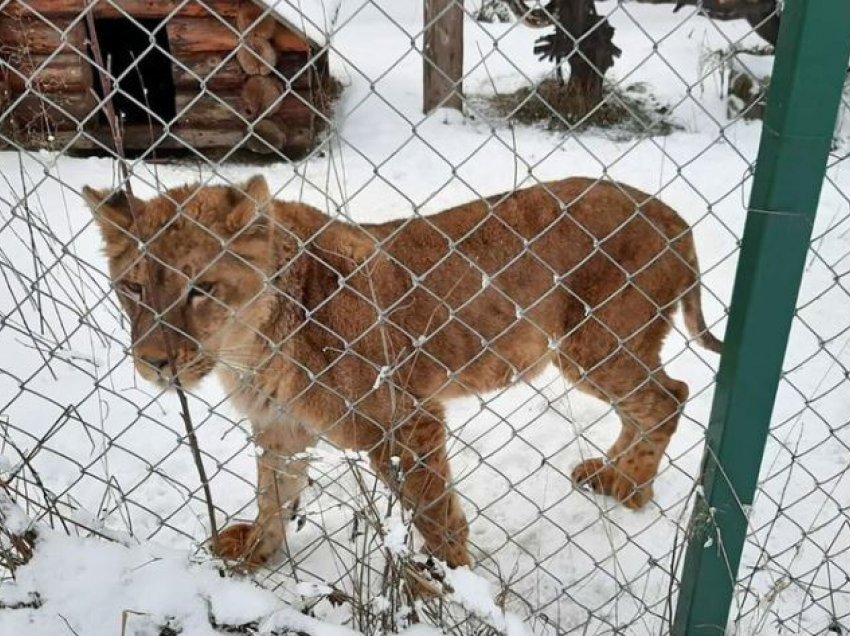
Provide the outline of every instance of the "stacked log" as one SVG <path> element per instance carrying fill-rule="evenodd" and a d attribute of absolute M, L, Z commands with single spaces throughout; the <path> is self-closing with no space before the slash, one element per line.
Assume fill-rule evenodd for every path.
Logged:
<path fill-rule="evenodd" d="M 3 132 L 27 147 L 39 145 L 30 132 L 36 124 L 46 129 L 55 145 L 72 142 L 77 149 L 111 145 L 96 90 L 100 80 L 88 60 L 87 25 L 78 15 L 89 9 L 95 18 L 164 19 L 172 68 L 176 117 L 165 127 L 152 123 L 143 126 L 128 124 L 123 136 L 126 149 L 144 150 L 154 143 L 163 148 L 248 148 L 261 153 L 283 152 L 291 156 L 305 152 L 314 145 L 328 109 L 321 92 L 326 74 L 326 55 L 317 55 L 305 36 L 293 30 L 250 0 L 205 0 L 204 4 L 179 0 L 115 0 L 96 2 L 89 0 L 11 0 L 0 7 L 0 86 L 7 99 L 0 101 Z"/>
<path fill-rule="evenodd" d="M 170 20 L 167 25 L 171 54 L 179 61 L 174 70 L 178 126 L 174 130 L 176 135 L 206 126 L 229 132 L 237 127 L 243 134 L 245 147 L 255 152 L 267 154 L 282 150 L 290 154 L 301 154 L 313 145 L 317 131 L 313 91 L 315 71 L 309 68 L 310 44 L 277 21 L 251 1 L 237 3 L 234 27 L 210 15 L 181 16 Z"/>
<path fill-rule="evenodd" d="M 0 118 L 2 118 L 8 109 L 10 101 L 11 93 L 6 80 L 3 73 L 0 73 Z M 11 144 L 10 135 L 6 134 L 8 131 L 6 126 L 0 125 L 0 150 L 6 149 Z"/>
<path fill-rule="evenodd" d="M 277 148 L 297 144 L 296 137 L 303 136 L 305 130 L 312 132 L 314 116 L 310 91 L 312 87 L 311 74 L 303 71 L 305 66 L 303 62 L 310 52 L 307 43 L 268 15 L 258 5 L 248 2 L 240 5 L 237 16 L 237 26 L 245 38 L 236 56 L 244 72 L 249 76 L 240 89 L 241 113 L 251 125 L 253 134 L 248 138 L 248 148 L 257 153 L 271 153 Z M 291 76 L 297 77 L 298 88 L 292 85 Z M 279 62 L 288 63 L 289 68 L 278 68 Z"/>
<path fill-rule="evenodd" d="M 97 108 L 97 100 L 91 90 L 93 79 L 90 65 L 82 55 L 85 44 L 85 28 L 81 23 L 72 24 L 70 17 L 60 17 L 50 23 L 30 15 L 11 15 L 5 11 L 0 16 L 0 57 L 4 62 L 0 68 L 0 84 L 4 86 L 5 97 L 0 113 L 3 122 L 2 133 L 15 140 L 26 139 L 42 145 L 60 132 L 77 132 L 95 125 L 91 113 Z"/>
<path fill-rule="evenodd" d="M 1 7 L 4 14 L 11 17 L 21 17 L 42 16 L 51 20 L 55 17 L 74 18 L 91 9 L 98 18 L 118 18 L 130 15 L 137 19 L 160 18 L 172 15 L 179 15 L 185 17 L 206 17 L 213 13 L 229 20 L 235 19 L 238 7 L 234 0 L 206 0 L 202 3 L 190 2 L 183 0 L 39 0 L 10 0 Z"/>
<path fill-rule="evenodd" d="M 245 147 L 254 152 L 266 154 L 282 151 L 290 155 L 302 154 L 314 145 L 318 131 L 316 110 L 319 106 L 313 93 L 315 72 L 307 67 L 308 51 L 276 53 L 276 65 L 267 73 L 260 69 L 252 53 L 252 61 L 246 70 L 239 52 L 243 50 L 236 43 L 229 57 L 217 54 L 194 56 L 187 53 L 180 56 L 181 63 L 175 71 L 176 108 L 179 126 L 174 131 L 181 137 L 184 130 L 194 131 L 201 127 L 214 127 L 222 131 L 239 131 Z M 246 38 L 245 43 L 251 47 L 251 41 Z M 229 134 L 224 139 L 235 138 Z"/>

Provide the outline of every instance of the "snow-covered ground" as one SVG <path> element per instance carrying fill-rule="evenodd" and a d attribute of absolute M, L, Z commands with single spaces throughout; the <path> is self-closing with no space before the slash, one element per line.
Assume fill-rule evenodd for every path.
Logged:
<path fill-rule="evenodd" d="M 316 624 L 295 622 L 289 607 L 310 607 L 321 620 L 362 629 L 345 605 L 311 601 L 325 584 L 380 607 L 381 556 L 364 563 L 371 534 L 354 536 L 354 511 L 364 509 L 351 460 L 320 449 L 300 519 L 276 570 L 259 574 L 258 587 L 217 578 L 197 545 L 209 535 L 209 525 L 175 398 L 137 380 L 127 357 L 128 332 L 109 290 L 99 239 L 78 192 L 82 186 L 108 187 L 117 183 L 113 161 L 0 152 L 0 440 L 13 467 L 37 445 L 42 449 L 28 461 L 65 512 L 81 525 L 118 540 L 118 545 L 48 533 L 33 562 L 19 572 L 17 584 L 0 580 L 0 609 L 39 593 L 42 607 L 0 610 L 0 634 L 118 634 L 125 619 L 128 633 L 151 634 L 169 618 L 187 634 L 208 633 L 208 615 L 245 623 L 287 614 L 280 624 L 313 634 Z M 688 8 L 606 3 L 622 55 L 609 75 L 615 81 L 646 84 L 680 127 L 667 137 L 635 138 L 599 130 L 570 135 L 495 121 L 473 112 L 464 120 L 449 112 L 421 115 L 421 2 L 344 0 L 333 28 L 331 66 L 346 87 L 337 109 L 337 128 L 322 155 L 294 165 L 133 164 L 136 195 L 192 181 L 234 182 L 262 172 L 281 198 L 298 199 L 354 221 L 378 221 L 439 210 L 450 205 L 545 180 L 574 175 L 608 176 L 658 194 L 693 224 L 704 276 L 706 313 L 715 333 L 722 336 L 760 128 L 759 123 L 729 122 L 715 52 L 737 41 L 758 45 L 743 22 L 711 23 Z M 676 599 L 671 577 L 679 560 L 711 402 L 717 356 L 688 347 L 675 333 L 665 349 L 671 375 L 689 383 L 692 396 L 647 508 L 636 513 L 574 488 L 567 476 L 578 460 L 605 450 L 618 431 L 618 419 L 605 405 L 569 389 L 554 373 L 500 395 L 459 401 L 449 407 L 455 475 L 471 525 L 477 579 L 456 576 L 458 606 L 475 609 L 492 625 L 516 632 L 518 616 L 531 633 L 663 633 Z M 762 491 L 751 515 L 755 532 L 744 556 L 743 634 L 823 633 L 833 613 L 847 629 L 850 594 L 846 565 L 850 534 L 848 339 L 850 332 L 846 278 L 850 248 L 850 174 L 836 161 L 824 188 L 811 255 L 765 460 Z M 252 517 L 254 457 L 248 437 L 213 380 L 190 398 L 219 519 Z M 513 90 L 552 71 L 531 54 L 536 32 L 515 24 L 482 25 L 466 20 L 466 92 L 473 95 Z M 510 613 L 506 616 L 482 601 L 485 579 Z"/>

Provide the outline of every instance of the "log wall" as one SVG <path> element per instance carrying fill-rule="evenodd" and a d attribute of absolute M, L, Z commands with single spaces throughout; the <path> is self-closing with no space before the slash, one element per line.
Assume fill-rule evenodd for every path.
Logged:
<path fill-rule="evenodd" d="M 0 111 L 3 122 L 2 130 L 13 138 L 26 141 L 48 139 L 58 131 L 78 131 L 95 119 L 89 116 L 98 104 L 91 91 L 93 76 L 91 67 L 84 55 L 86 36 L 85 27 L 79 22 L 73 24 L 70 17 L 57 16 L 49 21 L 29 15 L 10 15 L 6 7 L 0 14 L 0 79 L 6 90 L 5 104 Z"/>
<path fill-rule="evenodd" d="M 178 0 L 120 0 L 91 2 L 87 0 L 10 0 L 3 9 L 4 13 L 12 17 L 40 15 L 62 17 L 76 17 L 85 11 L 90 4 L 94 4 L 93 10 L 96 17 L 122 17 L 127 14 L 140 18 L 161 18 L 176 13 L 181 16 L 209 16 L 211 11 L 225 18 L 235 18 L 240 2 L 230 0 L 204 0 L 203 4 Z"/>
<path fill-rule="evenodd" d="M 128 149 L 143 150 L 154 141 L 164 148 L 180 148 L 188 144 L 198 149 L 243 147 L 250 136 L 249 146 L 259 153 L 280 150 L 297 155 L 313 147 L 324 118 L 316 113 L 328 109 L 321 94 L 327 70 L 326 55 L 315 56 L 310 43 L 300 34 L 268 15 L 250 0 L 205 0 L 204 4 L 166 0 L 102 0 L 91 3 L 95 18 L 125 17 L 119 7 L 137 19 L 169 18 L 165 26 L 170 50 L 177 116 L 169 128 L 173 136 L 163 138 L 158 126 L 128 126 L 123 142 Z M 23 145 L 44 146 L 46 138 L 59 147 L 72 141 L 75 148 L 112 147 L 95 89 L 100 80 L 90 64 L 85 20 L 78 19 L 91 0 L 9 0 L 0 11 L 0 83 L 5 91 L 0 103 L 0 129 Z M 88 137 L 74 137 L 84 130 Z"/>

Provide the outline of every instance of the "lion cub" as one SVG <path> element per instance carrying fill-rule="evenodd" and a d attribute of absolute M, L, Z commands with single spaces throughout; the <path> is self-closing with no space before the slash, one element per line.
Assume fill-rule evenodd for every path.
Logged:
<path fill-rule="evenodd" d="M 442 402 L 449 398 L 501 389 L 554 363 L 576 387 L 610 403 L 622 418 L 622 430 L 605 458 L 591 459 L 574 468 L 573 479 L 636 509 L 651 500 L 653 479 L 688 396 L 688 385 L 667 376 L 658 356 L 678 306 L 691 336 L 704 347 L 719 353 L 723 344 L 707 331 L 701 308 L 698 265 L 691 230 L 674 210 L 647 194 L 620 184 L 583 178 L 567 179 L 472 202 L 429 217 L 359 226 L 337 221 L 306 205 L 273 200 L 262 176 L 239 186 L 178 187 L 150 201 L 85 188 L 83 193 L 99 224 L 115 288 L 131 322 L 135 366 L 142 376 L 165 387 L 177 380 L 188 388 L 214 370 L 237 408 L 249 418 L 260 449 L 257 522 L 227 527 L 215 548 L 220 555 L 256 566 L 271 558 L 282 544 L 287 521 L 306 480 L 307 464 L 300 453 L 323 437 L 340 447 L 367 450 L 377 472 L 412 511 L 427 550 L 452 566 L 469 565 L 467 520 L 451 485 Z"/>

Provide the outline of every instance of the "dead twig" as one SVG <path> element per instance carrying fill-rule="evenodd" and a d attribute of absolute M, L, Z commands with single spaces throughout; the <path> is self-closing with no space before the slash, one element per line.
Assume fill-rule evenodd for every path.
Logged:
<path fill-rule="evenodd" d="M 111 99 L 106 98 L 113 93 L 112 81 L 106 69 L 96 32 L 94 16 L 91 8 L 95 0 L 87 0 L 88 9 L 86 17 L 89 38 L 104 96 L 104 109 L 113 141 L 134 226 L 138 226 L 136 214 L 133 204 L 132 188 L 130 181 L 130 171 L 127 165 L 124 151 L 122 130 Z M 208 515 L 213 546 L 218 544 L 218 533 L 213 502 L 208 477 L 204 468 L 200 449 L 185 393 L 178 378 L 178 371 L 173 353 L 170 333 L 159 324 L 159 328 L 162 332 L 173 380 L 174 389 L 180 405 L 181 417 L 186 432 L 186 436 L 201 483 Z M 152 301 L 155 309 L 159 310 L 160 306 L 156 285 L 148 285 L 153 292 Z M 148 261 L 144 259 L 143 268 L 148 281 L 152 280 L 149 274 Z"/>

